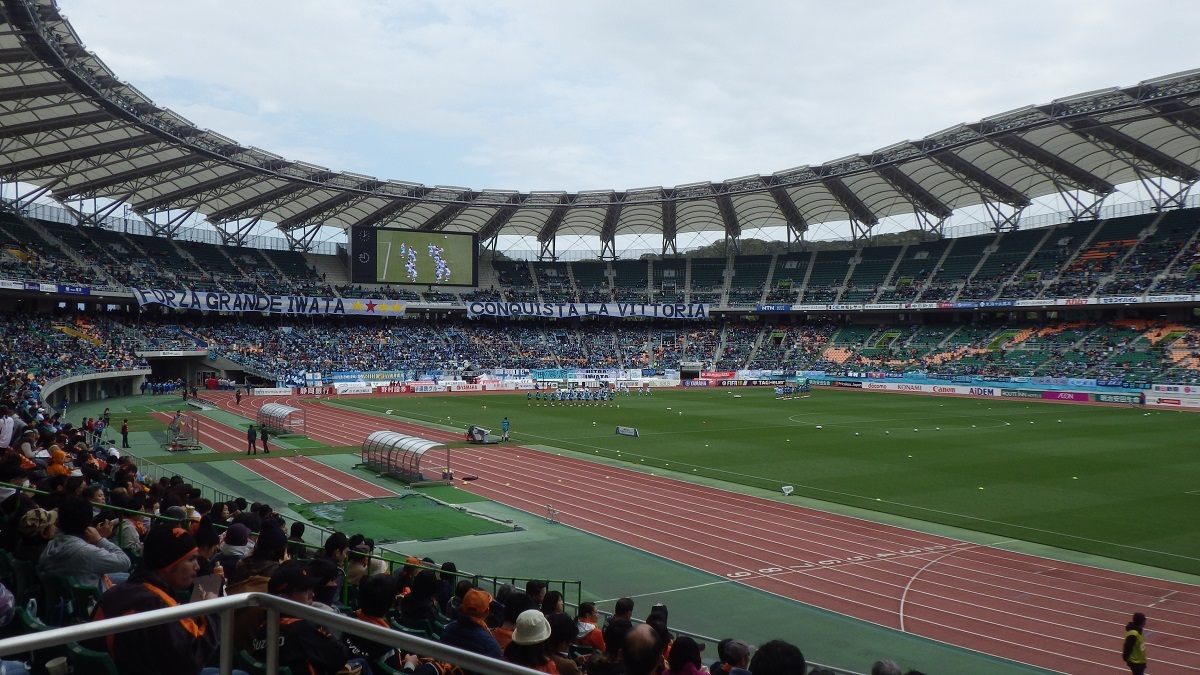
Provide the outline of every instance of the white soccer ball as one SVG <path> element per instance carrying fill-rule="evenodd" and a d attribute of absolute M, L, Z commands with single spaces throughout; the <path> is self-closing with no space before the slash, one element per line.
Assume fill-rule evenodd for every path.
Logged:
<path fill-rule="evenodd" d="M 390 415 L 394 414 L 393 413 L 393 409 L 389 409 L 385 411 L 385 414 Z"/>
<path fill-rule="evenodd" d="M 820 425 L 815 425 L 817 426 L 815 428 L 819 430 L 824 428 Z"/>

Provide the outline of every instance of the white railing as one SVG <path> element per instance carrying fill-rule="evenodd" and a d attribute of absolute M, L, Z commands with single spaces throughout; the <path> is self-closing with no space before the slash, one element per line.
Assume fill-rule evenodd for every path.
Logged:
<path fill-rule="evenodd" d="M 408 651 L 459 665 L 465 670 L 488 675 L 537 675 L 537 671 L 368 623 L 336 613 L 261 593 L 249 593 L 187 604 L 99 621 L 43 631 L 0 640 L 0 656 L 9 656 L 128 631 L 151 627 L 198 616 L 212 614 L 220 614 L 219 665 L 222 675 L 230 675 L 234 667 L 233 613 L 238 609 L 260 607 L 267 609 L 267 625 L 265 664 L 267 673 L 279 672 L 279 629 L 281 613 Z"/>

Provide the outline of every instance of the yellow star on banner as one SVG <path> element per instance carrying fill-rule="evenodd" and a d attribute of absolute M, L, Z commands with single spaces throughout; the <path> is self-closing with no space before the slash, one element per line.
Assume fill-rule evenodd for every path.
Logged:
<path fill-rule="evenodd" d="M 365 306 L 361 302 L 356 300 L 351 306 L 353 310 L 359 311 L 363 310 Z"/>
<path fill-rule="evenodd" d="M 392 305 L 392 311 L 396 312 L 400 312 L 403 311 L 403 305 L 399 303 L 396 303 Z"/>
<path fill-rule="evenodd" d="M 382 303 L 378 305 L 378 307 L 380 312 L 388 312 L 390 308 L 390 306 L 386 303 Z"/>

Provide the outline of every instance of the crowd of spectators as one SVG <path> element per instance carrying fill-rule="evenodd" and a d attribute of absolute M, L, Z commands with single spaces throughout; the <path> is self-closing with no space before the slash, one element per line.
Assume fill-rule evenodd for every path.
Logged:
<path fill-rule="evenodd" d="M 666 605 L 654 604 L 643 623 L 633 622 L 634 600 L 621 598 L 607 622 L 589 601 L 567 612 L 562 593 L 535 579 L 522 588 L 501 584 L 494 597 L 451 563 L 411 557 L 399 564 L 383 560 L 369 536 L 329 533 L 320 545 L 306 543 L 303 523 L 288 523 L 267 504 L 238 499 L 214 503 L 180 477 L 147 479 L 132 459 L 40 407 L 36 391 L 23 377 L 9 378 L 0 408 L 0 551 L 10 570 L 26 564 L 37 573 L 0 577 L 0 604 L 19 606 L 50 625 L 72 625 L 240 593 L 264 592 L 298 603 L 548 673 L 675 675 L 770 675 L 808 672 L 800 648 L 776 640 L 754 650 L 739 639 L 722 640 L 711 667 L 705 668 L 698 643 L 669 629 Z M 459 666 L 348 633 L 336 632 L 282 612 L 279 629 L 287 648 L 280 650 L 280 663 L 295 672 L 334 673 L 412 672 L 421 675 L 459 675 Z M 175 674 L 215 674 L 222 618 L 210 613 L 86 642 L 84 646 L 109 655 L 118 673 L 159 673 L 166 662 Z M 234 650 L 265 661 L 266 611 L 247 607 L 234 613 L 231 630 Z M 28 664 L 15 660 L 3 663 L 7 673 L 22 674 Z"/>

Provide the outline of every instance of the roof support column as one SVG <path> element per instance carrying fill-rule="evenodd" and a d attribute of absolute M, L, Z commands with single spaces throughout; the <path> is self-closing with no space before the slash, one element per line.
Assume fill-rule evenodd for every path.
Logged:
<path fill-rule="evenodd" d="M 1140 177 L 1139 182 L 1145 188 L 1158 211 L 1182 208 L 1186 207 L 1186 198 L 1189 191 L 1196 185 L 1197 181 L 1184 182 L 1159 176 L 1143 174 L 1139 171 Z"/>
<path fill-rule="evenodd" d="M 985 199 L 982 204 L 992 224 L 995 232 L 1014 231 L 1018 229 L 1020 217 L 1026 205 L 1015 206 L 989 199 Z"/>
<path fill-rule="evenodd" d="M 161 212 L 143 215 L 144 219 L 154 236 L 163 237 L 173 239 L 178 232 L 182 223 L 196 212 L 196 208 L 194 207 L 183 211 L 173 218 L 170 215 L 170 211 Z M 160 225 L 155 218 L 161 213 L 166 214 L 167 220 L 165 223 Z"/>
<path fill-rule="evenodd" d="M 669 254 L 672 255 L 678 255 L 677 243 L 677 202 L 675 202 L 672 195 L 665 195 L 666 199 L 662 203 L 662 244 L 661 255 L 665 257 Z"/>
<path fill-rule="evenodd" d="M 222 222 L 218 224 L 214 222 L 214 227 L 222 239 L 223 245 L 244 246 L 248 239 L 249 233 L 259 222 L 262 216 L 260 214 L 248 219 L 240 219 Z M 234 227 L 232 232 L 225 228 L 232 223 Z"/>
<path fill-rule="evenodd" d="M 303 226 L 289 230 L 280 231 L 288 242 L 290 250 L 302 252 L 312 252 L 312 243 L 322 226 L 320 223 Z M 299 232 L 301 236 L 296 236 L 295 232 Z"/>

